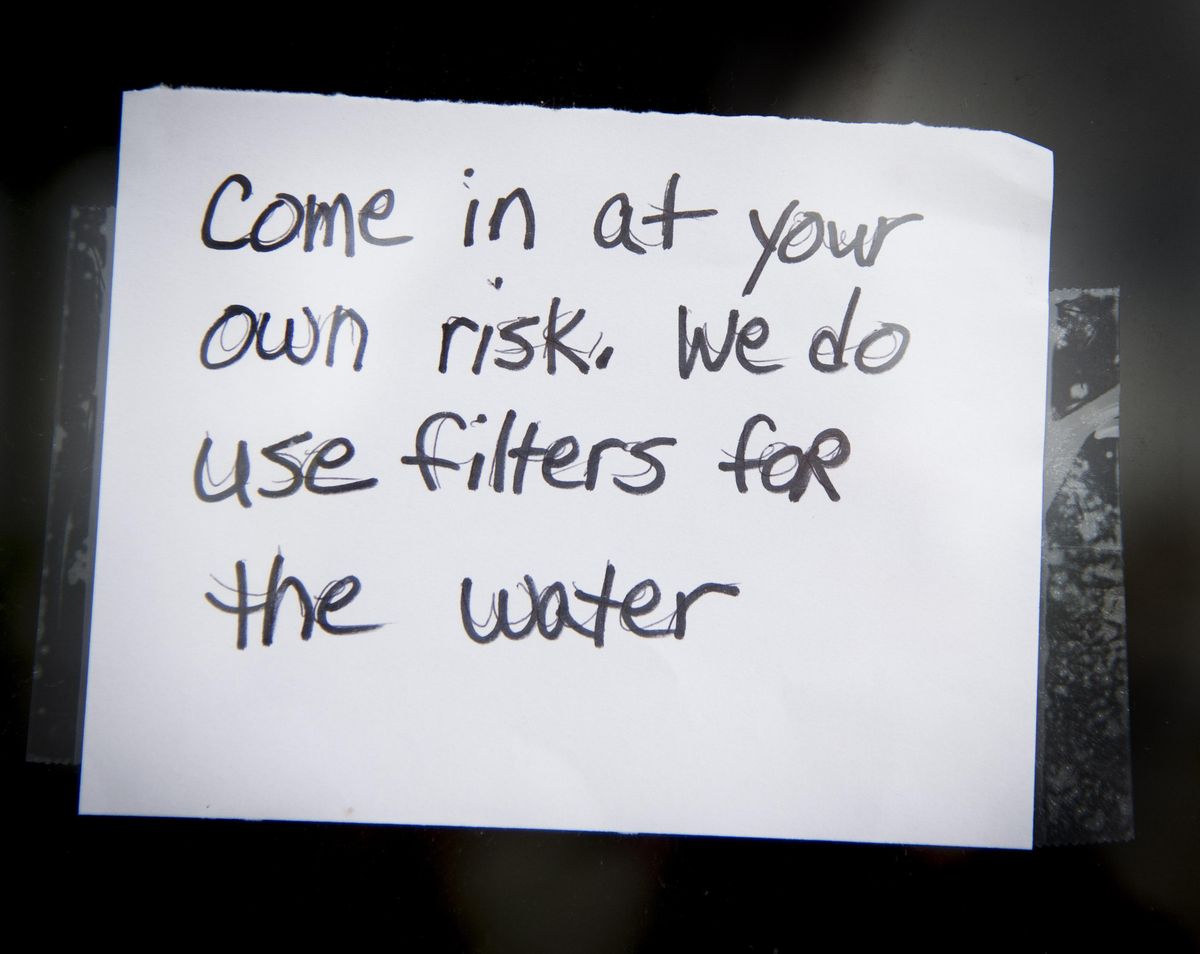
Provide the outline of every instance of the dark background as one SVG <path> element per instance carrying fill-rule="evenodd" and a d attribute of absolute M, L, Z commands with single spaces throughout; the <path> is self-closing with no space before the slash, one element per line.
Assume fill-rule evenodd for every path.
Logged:
<path fill-rule="evenodd" d="M 88 24 L 74 16 L 6 36 L 0 194 L 0 615 L 4 637 L 3 792 L 9 911 L 32 926 L 150 924 L 172 917 L 175 931 L 230 914 L 303 928 L 330 917 L 353 939 L 373 921 L 417 949 L 540 950 L 791 949 L 816 936 L 850 944 L 874 937 L 936 947 L 1011 937 L 1045 949 L 1139 941 L 1157 948 L 1200 948 L 1200 532 L 1196 357 L 1199 336 L 1200 6 L 1194 3 L 1085 4 L 861 3 L 738 9 L 746 24 L 616 12 L 584 23 L 574 11 L 549 13 L 541 23 L 479 17 L 465 10 L 309 23 L 283 12 L 273 24 L 250 24 L 241 13 L 163 11 L 160 18 Z M 43 540 L 68 207 L 114 201 L 121 90 L 164 84 L 722 114 L 757 114 L 1000 129 L 1048 146 L 1056 153 L 1051 282 L 1053 287 L 1121 287 L 1121 478 L 1125 539 L 1136 838 L 1129 844 L 1006 852 L 712 839 L 301 824 L 77 818 L 78 769 L 23 763 Z"/>

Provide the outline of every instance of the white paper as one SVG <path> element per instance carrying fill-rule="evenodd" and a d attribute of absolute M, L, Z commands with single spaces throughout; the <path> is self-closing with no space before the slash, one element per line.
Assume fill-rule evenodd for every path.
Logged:
<path fill-rule="evenodd" d="M 1032 825 L 1047 277 L 1052 176 L 1051 153 L 1007 134 L 966 130 L 160 89 L 125 95 L 81 805 L 89 813 L 302 819 L 1029 847 Z M 577 631 L 475 642 L 459 617 L 464 578 L 481 631 L 494 593 L 506 588 L 516 626 L 530 609 L 526 574 L 543 595 L 559 580 L 582 630 L 610 565 L 614 605 L 642 580 L 656 580 L 663 602 L 633 623 L 673 629 L 677 593 L 722 583 L 688 607 L 684 638 L 637 636 L 610 607 L 602 644 Z M 381 626 L 332 636 L 315 618 L 307 641 L 295 588 L 283 590 L 271 645 L 263 646 L 264 612 L 247 613 L 247 647 L 238 649 L 238 620 L 205 597 L 235 605 L 238 561 L 243 561 L 251 605 L 262 605 L 276 555 L 316 602 L 329 582 L 358 577 L 326 593 L 324 624 Z M 743 357 L 779 370 L 750 374 L 732 347 L 721 370 L 679 368 L 679 309 L 720 348 L 731 309 L 769 325 L 769 340 Z M 241 241 L 279 193 L 330 204 L 343 193 L 352 212 L 295 239 L 268 252 Z M 768 479 L 779 485 L 824 430 L 840 431 L 850 456 L 811 477 L 798 499 L 764 489 L 760 459 L 772 441 L 785 448 Z M 245 312 L 210 337 L 208 366 L 200 360 L 206 334 L 232 305 L 270 316 L 261 347 L 278 349 L 289 317 L 303 354 L 310 310 L 322 332 L 311 363 L 261 358 Z M 512 491 L 518 458 L 507 454 L 504 493 L 489 485 L 498 431 L 512 409 L 511 452 L 536 421 L 521 495 Z M 767 239 L 793 201 L 780 238 L 807 213 L 819 213 L 823 240 L 800 230 L 766 261 L 750 294 L 743 293 L 764 249 L 749 216 L 755 209 Z M 857 288 L 842 369 L 821 373 L 809 359 L 815 333 L 840 327 Z M 426 452 L 463 465 L 434 467 L 435 491 L 411 462 L 422 421 L 452 411 Z M 245 499 L 201 500 L 194 474 L 207 435 L 212 441 L 200 486 L 210 496 L 235 485 L 238 441 L 247 442 Z M 864 366 L 908 340 L 903 356 L 882 374 L 859 370 L 853 347 L 888 322 Z M 581 307 L 586 314 L 565 338 L 588 374 L 542 337 L 557 297 L 560 330 Z M 353 309 L 369 330 L 359 371 L 349 314 L 325 363 L 336 308 Z M 748 436 L 745 494 L 727 469 L 747 420 L 769 414 Z M 574 435 L 581 466 L 542 466 L 552 442 Z M 716 211 L 674 219 L 671 249 L 657 221 L 676 173 L 675 212 Z M 531 249 L 519 192 L 490 239 L 495 203 L 520 188 L 534 211 Z M 260 246 L 287 236 L 287 197 L 256 235 Z M 452 333 L 445 374 L 438 371 L 444 323 L 457 315 L 477 323 Z M 591 489 L 548 483 L 585 480 L 591 448 L 605 439 Z M 621 243 L 619 198 L 595 231 L 598 211 L 623 192 L 631 228 Z M 317 491 L 373 477 L 377 484 L 334 494 Z M 477 490 L 468 489 L 473 454 L 484 454 Z M 294 482 L 285 453 L 315 476 Z M 545 624 L 552 629 L 559 602 L 545 596 Z M 842 246 L 866 225 L 859 256 Z M 493 336 L 471 373 L 485 325 Z M 816 360 L 834 361 L 827 335 Z M 832 462 L 837 435 L 819 449 Z"/>

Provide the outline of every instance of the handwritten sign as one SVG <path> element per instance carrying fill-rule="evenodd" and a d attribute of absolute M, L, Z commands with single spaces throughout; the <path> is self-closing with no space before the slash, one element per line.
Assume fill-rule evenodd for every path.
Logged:
<path fill-rule="evenodd" d="M 1031 837 L 1051 154 L 1001 132 L 160 89 L 125 95 L 81 808 L 85 812 L 660 832 L 1028 847 Z"/>

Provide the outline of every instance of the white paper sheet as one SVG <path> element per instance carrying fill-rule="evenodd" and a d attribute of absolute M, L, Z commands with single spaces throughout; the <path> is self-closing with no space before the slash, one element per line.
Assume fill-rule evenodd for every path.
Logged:
<path fill-rule="evenodd" d="M 125 95 L 81 811 L 99 813 L 332 820 L 1029 847 L 1032 823 L 1047 278 L 1052 176 L 1051 153 L 1007 134 L 966 130 L 160 89 Z M 685 309 L 685 359 L 702 325 L 716 355 L 736 310 L 728 355 L 680 372 L 680 308 Z M 274 357 L 290 318 L 296 358 L 309 353 L 309 310 L 319 330 L 310 362 Z M 489 635 L 501 588 L 520 639 Z M 612 584 L 600 640 L 595 601 L 611 564 Z M 305 609 L 292 576 L 311 600 L 311 639 L 302 638 Z M 459 611 L 467 578 L 474 639 Z M 235 610 L 241 561 L 247 612 Z M 675 217 L 661 221 L 673 180 Z M 833 348 L 850 310 L 843 353 Z"/>

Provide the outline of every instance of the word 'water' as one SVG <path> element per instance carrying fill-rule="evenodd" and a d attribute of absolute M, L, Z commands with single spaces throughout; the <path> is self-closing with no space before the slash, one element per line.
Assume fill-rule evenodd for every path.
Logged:
<path fill-rule="evenodd" d="M 639 620 L 659 610 L 662 593 L 654 579 L 645 579 L 631 586 L 622 599 L 612 597 L 616 571 L 612 564 L 608 562 L 600 592 L 596 594 L 586 592 L 576 586 L 572 587 L 574 599 L 596 608 L 587 619 L 580 620 L 572 613 L 567 585 L 559 580 L 540 590 L 531 575 L 525 574 L 523 589 L 530 607 L 525 615 L 515 620 L 511 618 L 509 592 L 503 588 L 493 595 L 484 624 L 494 622 L 490 629 L 482 630 L 473 617 L 471 608 L 473 581 L 469 576 L 461 584 L 460 612 L 465 633 L 476 643 L 489 644 L 502 634 L 510 640 L 521 640 L 536 630 L 546 640 L 555 640 L 566 629 L 590 639 L 598 649 L 604 645 L 609 610 L 616 611 L 622 629 L 644 638 L 659 638 L 668 636 L 683 639 L 686 632 L 689 609 L 702 597 L 711 593 L 735 597 L 741 592 L 735 584 L 703 583 L 687 593 L 677 591 L 673 611 L 659 619 L 642 624 Z"/>

